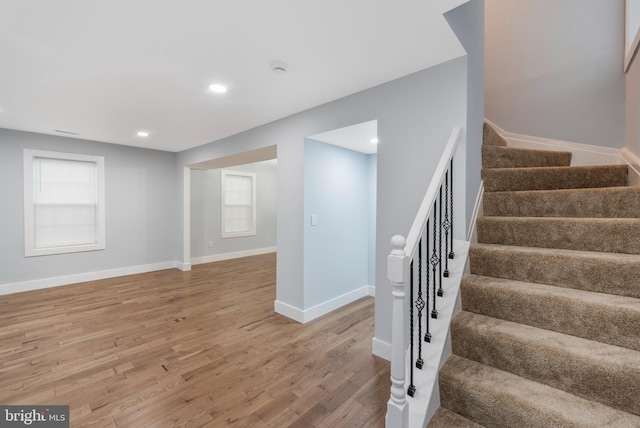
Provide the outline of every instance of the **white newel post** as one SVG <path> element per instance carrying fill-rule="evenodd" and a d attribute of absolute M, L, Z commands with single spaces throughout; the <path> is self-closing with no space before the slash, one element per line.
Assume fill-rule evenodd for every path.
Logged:
<path fill-rule="evenodd" d="M 405 251 L 406 239 L 400 235 L 396 235 L 391 239 L 392 251 L 388 257 L 387 272 L 393 288 L 392 323 L 391 385 L 391 392 L 387 407 L 386 422 L 386 428 L 399 428 L 408 426 L 408 404 L 406 399 L 405 380 L 406 369 L 405 364 L 405 286 L 407 282 L 407 257 Z"/>

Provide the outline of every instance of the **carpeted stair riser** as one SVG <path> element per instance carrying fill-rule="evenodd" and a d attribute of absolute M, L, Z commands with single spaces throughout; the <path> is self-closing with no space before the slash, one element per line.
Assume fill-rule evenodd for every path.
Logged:
<path fill-rule="evenodd" d="M 485 122 L 482 168 L 484 182 L 483 217 L 476 222 L 478 244 L 472 246 L 469 253 L 471 274 L 464 278 L 461 287 L 462 312 L 454 319 L 451 328 L 452 355 L 439 372 L 440 402 L 452 412 L 439 412 L 437 426 L 467 426 L 455 421 L 460 415 L 487 427 L 640 427 L 640 264 L 640 188 L 628 187 L 628 167 L 623 165 L 569 167 L 572 154 L 540 150 L 529 150 L 506 147 L 506 141 Z"/>
<path fill-rule="evenodd" d="M 634 254 L 640 254 L 640 219 L 579 218 L 521 217 L 484 217 L 477 220 L 477 236 L 480 243 L 548 248 Z"/>
<path fill-rule="evenodd" d="M 454 320 L 451 328 L 453 354 L 515 374 L 624 411 L 640 415 L 640 363 L 640 353 L 626 348 L 602 344 L 588 340 L 467 312 L 461 312 Z"/>
<path fill-rule="evenodd" d="M 440 370 L 439 379 L 441 401 L 451 410 L 477 422 L 487 427 L 504 428 L 522 427 L 535 428 L 561 427 L 566 428 L 621 428 L 640 427 L 640 417 L 591 401 L 580 398 L 568 393 L 458 356 L 452 355 Z"/>
<path fill-rule="evenodd" d="M 481 173 L 484 180 L 484 186 L 485 192 L 505 191 L 537 190 L 593 188 L 626 186 L 628 181 L 628 167 L 624 165 L 608 165 L 610 166 L 562 167 L 506 168 L 493 168 L 483 169 Z"/>
<path fill-rule="evenodd" d="M 640 299 L 577 290 L 546 285 L 473 275 L 469 275 L 462 281 L 462 309 L 471 312 L 597 341 L 640 351 Z"/>
<path fill-rule="evenodd" d="M 490 244 L 476 244 L 471 247 L 469 254 L 471 274 L 544 284 L 595 292 L 606 293 L 636 298 L 640 298 L 640 255 L 617 254 L 594 252 L 494 245 Z"/>
<path fill-rule="evenodd" d="M 436 412 L 429 422 L 427 426 L 429 428 L 484 428 L 484 427 L 460 415 L 449 410 L 444 407 L 440 407 Z"/>
<path fill-rule="evenodd" d="M 635 218 L 640 217 L 640 187 L 616 187 L 612 188 L 552 190 L 518 191 L 506 192 L 488 192 L 483 195 L 483 216 L 490 216 L 557 217 L 584 217 Z"/>
<path fill-rule="evenodd" d="M 482 145 L 482 168 L 503 168 L 526 167 L 565 166 L 569 166 L 571 162 L 571 152 L 547 151 L 515 148 L 487 145 Z"/>
<path fill-rule="evenodd" d="M 507 146 L 506 140 L 499 135 L 492 127 L 485 122 L 483 126 L 483 145 L 502 146 Z"/>

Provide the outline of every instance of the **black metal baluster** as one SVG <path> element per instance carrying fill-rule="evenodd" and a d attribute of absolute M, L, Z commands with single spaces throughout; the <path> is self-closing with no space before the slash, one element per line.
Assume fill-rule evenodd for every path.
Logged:
<path fill-rule="evenodd" d="M 435 319 L 437 318 L 438 312 L 436 308 L 436 286 L 439 278 L 436 274 L 436 270 L 438 265 L 440 261 L 437 254 L 437 249 L 438 245 L 437 238 L 438 237 L 437 232 L 438 215 L 437 212 L 438 205 L 438 201 L 436 200 L 433 207 L 433 253 L 430 260 L 432 265 L 433 289 L 432 287 L 433 295 L 433 299 L 431 317 Z"/>
<path fill-rule="evenodd" d="M 444 221 L 442 226 L 445 232 L 445 255 L 447 255 L 444 260 L 445 264 L 445 269 L 443 273 L 443 277 L 449 277 L 450 273 L 448 264 L 449 256 L 448 258 L 449 250 L 449 230 L 450 226 L 449 215 L 449 170 L 445 174 L 445 202 L 444 217 Z"/>
<path fill-rule="evenodd" d="M 426 322 L 426 332 L 424 338 L 424 342 L 430 342 L 432 337 L 430 332 L 428 310 L 429 304 L 430 278 L 429 274 L 428 263 L 425 263 L 425 290 L 426 300 L 427 316 L 425 316 Z M 426 251 L 425 252 L 425 258 L 429 257 L 429 219 L 427 219 L 425 230 L 426 231 L 425 236 Z"/>
<path fill-rule="evenodd" d="M 455 255 L 453 248 L 453 226 L 454 220 L 453 212 L 454 214 L 453 205 L 453 159 L 451 159 L 450 162 L 449 174 L 450 178 L 450 191 L 449 195 L 450 201 L 450 217 L 451 221 L 450 230 L 450 251 L 448 255 L 448 259 L 454 259 Z"/>
<path fill-rule="evenodd" d="M 418 244 L 418 271 L 417 273 L 418 277 L 417 281 L 418 287 L 418 296 L 416 302 L 416 306 L 418 313 L 417 319 L 418 327 L 418 358 L 416 361 L 416 368 L 421 369 L 423 368 L 424 362 L 422 358 L 422 342 L 420 339 L 422 336 L 422 313 L 425 306 L 422 293 L 422 237 Z M 413 338 L 412 341 L 413 344 Z"/>
<path fill-rule="evenodd" d="M 442 218 L 443 220 L 442 213 L 442 201 L 443 197 L 442 188 L 441 184 L 439 191 L 439 213 L 440 227 L 438 228 L 439 236 L 438 258 L 440 262 L 442 259 Z M 442 282 L 443 284 L 442 275 L 442 263 L 439 263 L 438 267 L 439 277 L 439 287 L 437 293 L 437 297 L 442 297 L 443 293 Z M 445 257 L 446 259 L 446 252 Z"/>
<path fill-rule="evenodd" d="M 415 393 L 416 389 L 414 383 L 414 369 L 412 364 L 414 356 L 414 311 L 413 307 L 414 293 L 414 264 L 413 259 L 410 264 L 410 315 L 410 330 L 409 334 L 410 338 L 410 384 L 407 392 L 409 396 L 413 397 Z"/>

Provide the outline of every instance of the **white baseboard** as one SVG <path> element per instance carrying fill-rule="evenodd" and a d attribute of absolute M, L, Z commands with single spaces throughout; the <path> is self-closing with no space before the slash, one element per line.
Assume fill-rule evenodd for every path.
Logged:
<path fill-rule="evenodd" d="M 165 262 L 121 268 L 99 271 L 76 274 L 58 277 L 40 279 L 15 283 L 3 284 L 0 285 L 0 295 L 10 294 L 73 284 L 85 282 L 112 278 L 124 276 L 151 272 L 168 269 L 177 268 L 177 261 Z"/>
<path fill-rule="evenodd" d="M 488 120 L 485 121 L 494 128 L 498 134 L 506 140 L 509 147 L 558 151 L 572 151 L 572 157 L 571 166 L 577 166 L 616 164 L 621 163 L 620 154 L 621 150 L 613 148 L 578 143 L 531 136 L 507 132 L 495 124 Z"/>
<path fill-rule="evenodd" d="M 192 264 L 190 263 L 185 263 L 178 261 L 176 263 L 176 267 L 183 272 L 190 271 L 192 267 Z"/>
<path fill-rule="evenodd" d="M 301 309 L 277 300 L 273 303 L 275 312 L 285 316 L 303 324 L 311 321 L 329 313 L 341 307 L 367 296 L 372 296 L 371 290 L 375 288 L 367 285 L 339 296 L 307 309 Z"/>
<path fill-rule="evenodd" d="M 392 346 L 390 343 L 386 342 L 374 337 L 372 340 L 372 351 L 373 355 L 377 356 L 391 362 Z"/>
<path fill-rule="evenodd" d="M 304 323 L 304 312 L 303 310 L 283 302 L 275 299 L 274 304 L 274 311 L 277 313 L 294 320 L 300 323 Z"/>
<path fill-rule="evenodd" d="M 629 186 L 640 186 L 640 158 L 626 148 L 621 150 L 621 155 L 622 162 L 627 164 L 629 167 Z"/>
<path fill-rule="evenodd" d="M 263 248 L 242 251 L 218 254 L 206 256 L 201 257 L 191 258 L 191 265 L 194 265 L 208 263 L 246 257 L 259 255 L 276 252 L 278 248 L 274 247 L 267 247 Z"/>

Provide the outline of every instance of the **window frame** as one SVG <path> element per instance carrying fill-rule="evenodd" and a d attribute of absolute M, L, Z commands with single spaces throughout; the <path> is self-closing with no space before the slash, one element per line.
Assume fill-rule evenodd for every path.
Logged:
<path fill-rule="evenodd" d="M 106 249 L 105 216 L 105 178 L 104 157 L 98 156 L 28 149 L 24 149 L 23 161 L 24 189 L 24 233 L 25 257 L 31 257 L 102 250 Z M 36 248 L 35 241 L 34 166 L 35 158 L 42 158 L 96 163 L 97 195 L 96 220 L 96 242 L 88 244 L 67 245 L 42 248 Z"/>
<path fill-rule="evenodd" d="M 257 234 L 256 225 L 256 173 L 252 172 L 221 170 L 221 196 L 220 200 L 221 212 L 221 239 L 240 237 L 254 236 Z M 227 232 L 225 227 L 226 221 L 226 186 L 227 176 L 239 176 L 250 177 L 251 181 L 251 208 L 252 212 L 251 229 L 247 231 Z"/>

